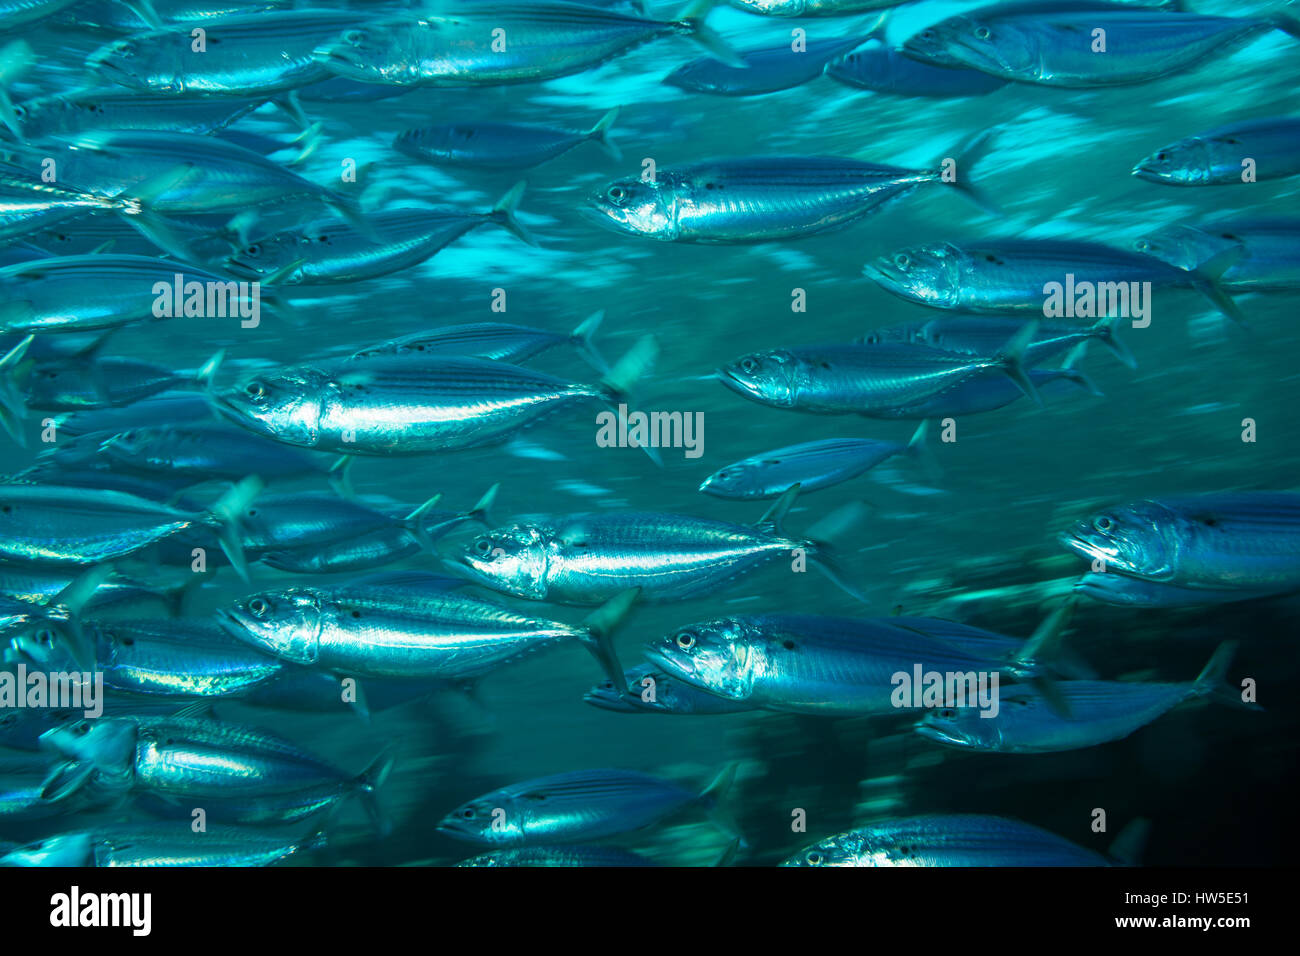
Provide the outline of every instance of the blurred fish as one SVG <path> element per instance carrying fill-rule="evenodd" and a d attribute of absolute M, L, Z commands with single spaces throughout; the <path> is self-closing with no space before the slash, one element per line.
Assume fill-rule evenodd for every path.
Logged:
<path fill-rule="evenodd" d="M 173 823 L 136 823 L 112 825 L 58 834 L 37 842 L 18 847 L 0 857 L 0 866 L 51 867 L 161 867 L 266 866 L 324 845 L 324 837 L 317 834 L 280 835 L 268 830 L 214 825 L 200 834 Z"/>
<path fill-rule="evenodd" d="M 658 169 L 653 179 L 628 178 L 616 181 L 589 199 L 584 211 L 602 225 L 622 233 L 664 241 L 715 243 L 750 243 L 805 237 L 847 226 L 892 201 L 900 199 L 924 184 L 947 184 L 977 202 L 982 201 L 967 177 L 990 137 L 984 133 L 956 160 L 959 178 L 950 178 L 944 166 L 929 170 L 914 170 L 835 157 L 768 156 L 713 160 L 693 165 Z"/>
<path fill-rule="evenodd" d="M 736 62 L 725 42 L 702 21 L 716 0 L 695 3 L 673 21 L 659 21 L 580 4 L 545 1 L 523 4 L 475 3 L 433 18 L 411 17 L 372 21 L 317 49 L 318 59 L 337 75 L 374 84 L 452 86 L 495 85 L 546 80 L 583 72 L 645 43 L 674 35 L 692 39 L 713 53 Z M 511 39 L 504 50 L 496 49 L 498 29 Z"/>
<path fill-rule="evenodd" d="M 234 274 L 278 285 L 314 285 L 357 282 L 382 276 L 418 265 L 471 231 L 489 224 L 500 226 L 531 246 L 537 244 L 514 216 L 525 184 L 520 182 L 488 212 L 474 213 L 420 209 L 398 209 L 369 216 L 365 234 L 344 220 L 321 220 L 260 238 L 226 258 L 225 265 Z"/>
<path fill-rule="evenodd" d="M 765 499 L 778 497 L 796 483 L 804 493 L 838 484 L 862 474 L 889 458 L 899 455 L 924 456 L 928 423 L 923 420 L 907 444 L 869 439 L 837 438 L 809 442 L 765 452 L 726 466 L 705 479 L 698 490 L 717 497 L 733 499 Z"/>
<path fill-rule="evenodd" d="M 464 357 L 411 353 L 374 355 L 364 358 L 286 368 L 259 374 L 219 398 L 222 410 L 245 427 L 287 443 L 345 454 L 378 455 L 411 455 L 474 447 L 504 441 L 545 415 L 595 399 L 613 405 L 626 401 L 626 394 L 652 363 L 658 349 L 652 337 L 644 336 L 598 383 L 576 384 L 511 364 Z"/>
<path fill-rule="evenodd" d="M 1111 866 L 1104 855 L 1076 845 L 1038 827 L 1005 818 L 983 815 L 954 814 L 916 817 L 882 821 L 819 842 L 787 860 L 783 865 L 816 867 L 929 866 Z"/>
<path fill-rule="evenodd" d="M 1049 290 L 1054 284 L 1064 307 L 1074 307 L 1073 315 L 1092 319 L 1105 303 L 1097 300 L 1107 296 L 1121 317 L 1150 319 L 1152 302 L 1140 302 L 1132 290 L 1148 282 L 1152 291 L 1174 288 L 1192 288 L 1206 296 L 1222 313 L 1238 322 L 1244 322 L 1241 312 L 1220 286 L 1222 274 L 1242 256 L 1239 250 L 1230 250 L 1192 271 L 1176 268 L 1154 257 L 1099 243 L 1056 239 L 998 239 L 966 244 L 942 243 L 905 249 L 878 258 L 865 266 L 863 272 L 885 290 L 908 301 L 934 308 L 981 313 L 1031 313 L 1048 316 Z M 1076 299 L 1092 297 L 1086 309 L 1077 306 Z M 1065 293 L 1066 285 L 1076 293 Z"/>
<path fill-rule="evenodd" d="M 87 89 L 35 98 L 15 105 L 14 111 L 25 138 L 30 140 L 109 129 L 173 130 L 206 134 L 222 129 L 260 107 L 266 101 L 227 99 L 216 97 L 196 97 L 180 99 L 172 96 L 148 95 L 136 90 L 108 89 Z"/>
<path fill-rule="evenodd" d="M 253 14 L 224 17 L 212 15 L 203 18 L 204 44 L 198 49 L 187 39 L 178 42 L 178 32 L 172 25 L 112 41 L 90 54 L 87 60 L 88 67 L 102 79 L 136 90 L 172 95 L 209 94 L 246 97 L 273 94 L 330 78 L 330 72 L 312 55 L 315 48 L 322 42 L 366 21 L 368 16 L 356 10 L 263 10 Z"/>
<path fill-rule="evenodd" d="M 1134 247 L 1141 253 L 1154 256 L 1180 268 L 1195 270 L 1227 251 L 1240 247 L 1244 254 L 1221 274 L 1220 285 L 1229 292 L 1278 292 L 1300 290 L 1300 218 L 1242 218 L 1173 226 L 1138 240 Z"/>
<path fill-rule="evenodd" d="M 1037 334 L 1037 324 L 1031 321 L 1014 334 L 1003 349 L 990 357 L 947 351 L 916 343 L 883 342 L 857 345 L 834 345 L 764 351 L 746 356 L 718 370 L 719 381 L 730 390 L 760 404 L 818 414 L 855 414 L 881 418 L 924 418 L 934 414 L 935 403 L 945 401 L 953 390 L 988 373 L 1006 376 L 1014 386 L 1041 405 L 1037 390 L 1024 365 L 1024 352 Z"/>
<path fill-rule="evenodd" d="M 568 604 L 599 604 L 627 588 L 640 587 L 643 599 L 651 601 L 679 600 L 713 593 L 778 558 L 801 554 L 847 592 L 862 599 L 837 568 L 837 562 L 823 532 L 815 526 L 805 537 L 789 536 L 782 523 L 799 489 L 797 484 L 785 492 L 753 526 L 672 513 L 622 512 L 575 514 L 542 521 L 521 521 L 480 535 L 454 560 L 475 579 L 496 590 L 524 598 Z"/>
<path fill-rule="evenodd" d="M 441 327 L 408 335 L 356 351 L 351 358 L 359 359 L 382 354 L 400 354 L 412 352 L 436 355 L 449 355 L 520 364 L 551 348 L 562 345 L 573 346 L 580 355 L 602 373 L 609 369 L 595 348 L 592 340 L 605 316 L 604 310 L 592 314 L 567 335 L 529 327 L 504 323 L 476 323 Z"/>
<path fill-rule="evenodd" d="M 82 781 L 71 780 L 51 795 L 52 799 L 92 778 L 95 785 L 151 795 L 176 803 L 176 809 L 188 817 L 191 805 L 201 805 L 213 819 L 260 823 L 295 822 L 329 809 L 345 797 L 357 795 L 377 822 L 379 813 L 375 796 L 390 771 L 392 760 L 384 754 L 362 773 L 354 777 L 268 731 L 210 720 L 185 717 L 106 717 L 77 721 L 47 730 L 40 739 L 41 746 L 79 763 L 86 773 Z"/>
<path fill-rule="evenodd" d="M 1053 692 L 1059 700 L 1050 704 L 1042 694 L 1029 686 L 1009 688 L 1000 694 L 998 714 L 988 717 L 971 708 L 947 708 L 928 712 L 916 727 L 917 734 L 945 745 L 980 751 L 1007 753 L 1043 753 L 1080 749 L 1122 739 L 1187 701 L 1216 694 L 1241 706 L 1238 690 L 1223 683 L 1236 646 L 1232 642 L 1221 645 L 1194 682 L 1166 683 L 1073 680 L 1054 683 Z"/>
<path fill-rule="evenodd" d="M 900 51 L 884 45 L 875 45 L 849 53 L 826 67 L 826 75 L 846 85 L 881 93 L 911 97 L 948 98 L 985 95 L 1006 85 L 1008 81 L 979 71 L 948 65 L 921 62 L 906 56 Z"/>
<path fill-rule="evenodd" d="M 1139 9 L 1132 5 L 1096 3 L 1083 0 L 1079 3 L 991 5 L 945 19 L 922 30 L 904 43 L 903 51 L 910 56 L 939 63 L 957 63 L 1017 82 L 1076 88 L 1119 86 L 1144 83 L 1192 68 L 1248 40 L 1277 29 L 1300 37 L 1300 25 L 1287 14 L 1265 19 L 1217 17 L 1191 13 Z M 1099 50 L 1096 31 L 1103 31 Z"/>
<path fill-rule="evenodd" d="M 596 142 L 615 160 L 621 160 L 621 154 L 610 137 L 610 131 L 620 112 L 617 107 L 606 112 L 593 127 L 585 132 L 532 124 L 482 123 L 445 125 L 412 129 L 400 133 L 394 141 L 394 148 L 407 155 L 439 164 L 488 168 L 529 168 L 556 158 L 588 141 Z"/>
<path fill-rule="evenodd" d="M 99 459 L 113 468 L 143 475 L 165 474 L 172 479 L 186 479 L 191 483 L 213 480 L 237 480 L 247 473 L 251 463 L 256 463 L 260 478 L 265 481 L 326 474 L 341 483 L 346 483 L 346 460 L 336 460 L 331 466 L 314 456 L 221 421 L 197 421 L 178 425 L 142 425 L 113 434 L 103 439 L 98 446 Z"/>
<path fill-rule="evenodd" d="M 644 828 L 693 806 L 703 807 L 725 829 L 735 832 L 721 805 L 734 779 L 737 765 L 728 765 L 703 792 L 697 793 L 665 779 L 631 771 L 604 769 L 564 773 L 509 785 L 464 804 L 444 817 L 437 830 L 456 839 L 479 844 L 513 846 L 569 843 L 603 838 Z"/>
<path fill-rule="evenodd" d="M 754 710 L 749 704 L 717 696 L 677 679 L 653 666 L 642 664 L 626 671 L 621 686 L 608 679 L 584 694 L 584 701 L 602 709 L 625 713 L 648 713 L 694 715 L 722 714 Z"/>
<path fill-rule="evenodd" d="M 95 357 L 48 363 L 28 363 L 16 370 L 0 369 L 0 375 L 8 375 L 22 395 L 26 407 L 48 411 L 71 411 L 123 407 L 171 389 L 206 388 L 220 363 L 223 353 L 219 353 L 200 368 L 189 372 L 173 370 L 153 363 L 115 356 Z"/>
<path fill-rule="evenodd" d="M 907 0 L 729 0 L 732 6 L 754 14 L 773 17 L 801 17 L 850 15 L 900 5 Z"/>
<path fill-rule="evenodd" d="M 992 355 L 1023 327 L 1024 320 L 1012 317 L 994 316 L 958 316 L 932 320 L 912 329 L 910 338 L 939 349 L 976 355 Z M 1090 326 L 1037 320 L 1037 332 L 1025 350 L 1024 361 L 1028 366 L 1036 366 L 1059 354 L 1093 340 L 1099 341 L 1129 368 L 1137 367 L 1134 358 L 1114 332 L 1120 316 L 1107 316 L 1099 319 Z"/>
<path fill-rule="evenodd" d="M 1177 186 L 1228 185 L 1283 178 L 1300 174 L 1300 117 L 1283 116 L 1228 124 L 1163 147 L 1139 162 L 1132 173 L 1143 180 Z"/>
<path fill-rule="evenodd" d="M 827 40 L 807 40 L 803 49 L 793 49 L 791 44 L 739 52 L 744 67 L 733 66 L 710 57 L 699 58 L 671 72 L 662 82 L 688 91 L 730 96 L 753 96 L 789 89 L 814 80 L 826 70 L 827 64 L 865 42 L 865 35 Z"/>
<path fill-rule="evenodd" d="M 590 845 L 525 847 L 503 850 L 470 858 L 455 864 L 459 867 L 646 867 L 659 865 L 635 853 L 618 847 L 595 845 Z"/>
<path fill-rule="evenodd" d="M 1300 590 L 1300 493 L 1259 491 L 1164 497 L 1144 500 L 1109 509 L 1075 525 L 1059 537 L 1066 549 L 1098 564 L 1106 574 L 1122 575 L 1180 589 L 1204 590 L 1207 602 L 1223 599 L 1223 592 L 1236 592 L 1241 600 L 1264 594 L 1281 594 Z"/>
<path fill-rule="evenodd" d="M 47 182 L 23 168 L 0 162 L 0 241 L 28 236 L 35 231 L 86 213 L 111 211 L 127 216 L 140 212 L 140 199 L 126 195 L 103 195 L 61 182 Z"/>

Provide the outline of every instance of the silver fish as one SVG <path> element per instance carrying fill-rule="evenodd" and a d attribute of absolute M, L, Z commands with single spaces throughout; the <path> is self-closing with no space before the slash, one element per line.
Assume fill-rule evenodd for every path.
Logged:
<path fill-rule="evenodd" d="M 1220 285 L 1229 292 L 1259 292 L 1292 291 L 1300 288 L 1300 218 L 1262 218 L 1257 219 L 1230 219 L 1174 226 L 1138 240 L 1134 247 L 1141 253 L 1154 256 L 1181 268 L 1195 270 L 1229 250 L 1241 248 L 1244 254 L 1220 276 Z"/>
<path fill-rule="evenodd" d="M 1229 124 L 1166 145 L 1142 160 L 1134 167 L 1133 174 L 1143 180 L 1177 186 L 1228 185 L 1283 178 L 1300 174 L 1300 117 L 1281 116 Z M 1247 179 L 1247 165 L 1251 175 Z"/>
<path fill-rule="evenodd" d="M 407 155 L 434 163 L 475 168 L 529 168 L 554 159 L 589 141 L 596 143 L 615 160 L 621 159 L 621 154 L 610 137 L 610 131 L 619 113 L 618 107 L 608 111 L 590 130 L 577 131 L 541 125 L 497 123 L 456 124 L 412 129 L 399 134 L 394 141 L 394 148 Z"/>
<path fill-rule="evenodd" d="M 0 866 L 49 867 L 170 867 L 266 866 L 325 845 L 323 836 L 315 834 L 278 835 L 272 831 L 226 826 L 213 826 L 202 833 L 193 833 L 189 826 L 171 823 L 113 825 L 87 830 L 67 832 L 15 848 L 0 857 Z"/>

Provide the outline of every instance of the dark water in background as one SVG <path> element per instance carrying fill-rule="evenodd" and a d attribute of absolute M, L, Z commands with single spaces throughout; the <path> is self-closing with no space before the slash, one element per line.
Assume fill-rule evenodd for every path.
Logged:
<path fill-rule="evenodd" d="M 987 236 L 1061 235 L 1122 243 L 1168 223 L 1222 211 L 1295 214 L 1300 180 L 1198 190 L 1161 187 L 1129 176 L 1132 164 L 1157 146 L 1221 123 L 1294 109 L 1298 75 L 1295 42 L 1276 32 L 1188 74 L 1144 86 L 1097 92 L 1011 86 L 983 97 L 945 102 L 879 97 L 821 78 L 799 89 L 745 100 L 685 94 L 658 81 L 698 52 L 684 41 L 662 40 L 586 74 L 550 83 L 480 90 L 420 91 L 372 104 L 304 104 L 326 135 L 302 174 L 335 185 L 343 159 L 372 164 L 359 186 L 386 184 L 430 205 L 486 210 L 518 176 L 437 171 L 391 151 L 391 136 L 414 125 L 475 120 L 541 122 L 586 129 L 614 104 L 624 107 L 613 134 L 626 155 L 620 165 L 589 144 L 530 172 L 520 215 L 542 244 L 531 250 L 504 232 L 485 227 L 411 271 L 343 288 L 295 290 L 295 314 L 245 331 L 230 320 L 179 320 L 115 334 L 108 352 L 192 368 L 223 346 L 231 361 L 299 362 L 323 349 L 365 344 L 447 323 L 501 320 L 565 331 L 598 308 L 608 313 L 597 345 L 611 361 L 647 331 L 659 338 L 662 358 L 636 397 L 641 409 L 704 413 L 704 457 L 666 448 L 661 471 L 636 450 L 596 447 L 596 407 L 549 420 L 524 436 L 546 459 L 498 448 L 410 459 L 358 459 L 352 476 L 357 489 L 417 502 L 441 491 L 445 507 L 466 507 L 499 480 L 498 522 L 517 514 L 631 507 L 756 521 L 763 504 L 724 502 L 696 492 L 700 479 L 727 462 L 795 442 L 836 435 L 906 440 L 915 423 L 805 416 L 752 405 L 709 379 L 717 365 L 755 349 L 849 339 L 873 328 L 936 316 L 893 298 L 860 275 L 864 261 L 905 244 Z M 600 673 L 580 647 L 539 655 L 486 677 L 475 700 L 452 696 L 375 715 L 369 727 L 345 716 L 308 718 L 221 704 L 221 715 L 259 723 L 358 770 L 385 744 L 399 759 L 382 797 L 396 832 L 377 842 L 354 805 L 337 824 L 319 863 L 449 863 L 477 852 L 433 833 L 439 817 L 466 799 L 507 783 L 570 769 L 619 765 L 704 784 L 729 760 L 744 760 L 733 806 L 751 845 L 738 862 L 773 864 L 816 839 L 881 816 L 937 811 L 998 813 L 1023 819 L 1100 850 L 1135 815 L 1152 820 L 1148 864 L 1290 863 L 1295 835 L 1297 702 L 1294 598 L 1182 611 L 1132 611 L 1082 604 L 1066 643 L 1106 678 L 1191 680 L 1220 640 L 1241 639 L 1235 672 L 1259 679 L 1263 715 L 1204 704 L 1179 709 L 1126 740 L 1087 750 L 1044 756 L 979 755 L 946 750 L 909 733 L 911 718 L 828 720 L 761 713 L 697 718 L 606 713 L 580 699 Z M 958 442 L 935 446 L 943 474 L 932 482 L 903 462 L 799 500 L 787 523 L 796 532 L 850 500 L 867 500 L 871 513 L 846 548 L 855 579 L 873 600 L 866 614 L 932 613 L 1026 637 L 1081 565 L 1052 541 L 1057 529 L 1100 503 L 1175 492 L 1294 487 L 1298 456 L 1295 295 L 1241 297 L 1251 330 L 1230 329 L 1195 291 L 1157 295 L 1151 327 L 1120 331 L 1140 364 L 1135 373 L 1095 347 L 1084 365 L 1106 398 L 1056 392 L 1042 412 L 1024 402 L 958 422 Z M 973 174 L 1005 210 L 996 221 L 945 189 L 925 189 L 844 232 L 764 246 L 680 246 L 614 235 L 580 216 L 581 201 L 609 179 L 638 174 L 643 156 L 664 167 L 719 155 L 820 152 L 926 168 L 981 130 L 1001 126 L 991 152 Z M 858 614 L 864 609 L 816 573 L 794 576 L 775 567 L 712 599 L 638 608 L 617 640 L 629 665 L 639 644 L 695 620 L 758 610 Z M 30 35 L 38 62 L 14 89 L 14 99 L 72 84 L 100 36 L 52 30 Z M 708 863 L 728 840 L 708 823 L 689 814 L 622 842 L 664 863 Z M 710 21 L 739 47 L 787 42 L 792 24 L 720 10 Z M 922 2 L 897 15 L 890 37 L 900 39 L 958 5 Z M 248 591 L 226 571 L 194 597 L 197 614 Z M 592 373 L 571 351 L 552 351 L 536 367 L 581 380 Z M 233 127 L 274 136 L 291 130 L 269 107 Z M 811 39 L 849 34 L 855 20 L 801 21 Z M 18 471 L 32 455 L 6 443 L 3 471 Z M 255 566 L 254 586 L 290 583 L 290 576 Z M 1245 15 L 1245 4 L 1205 2 L 1197 11 Z M 1112 834 L 1090 833 L 1090 812 L 1105 807 Z M 808 833 L 790 832 L 792 809 L 807 809 Z M 807 290 L 807 313 L 791 313 L 791 289 Z M 489 311 L 494 288 L 506 289 L 507 314 Z M 1241 420 L 1258 422 L 1258 442 L 1242 443 Z M 582 608 L 553 608 L 555 618 L 578 621 Z"/>

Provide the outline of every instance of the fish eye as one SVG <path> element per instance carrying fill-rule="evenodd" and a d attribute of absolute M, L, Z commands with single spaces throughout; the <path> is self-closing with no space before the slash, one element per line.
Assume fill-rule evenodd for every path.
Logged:
<path fill-rule="evenodd" d="M 813 850 L 806 855 L 806 861 L 811 865 L 820 865 L 824 859 L 821 853 Z"/>
<path fill-rule="evenodd" d="M 911 263 L 910 257 L 902 252 L 893 257 L 894 265 L 900 269 L 907 269 Z"/>
<path fill-rule="evenodd" d="M 343 34 L 342 38 L 344 42 L 350 45 L 358 47 L 362 45 L 365 37 L 364 32 L 360 30 L 350 30 Z"/>
<path fill-rule="evenodd" d="M 989 39 L 991 35 L 990 29 L 984 25 L 979 25 L 974 28 L 974 34 L 976 38 L 983 40 Z"/>
<path fill-rule="evenodd" d="M 493 550 L 493 545 L 490 538 L 480 537 L 474 542 L 473 547 L 476 553 L 482 556 L 487 556 L 491 554 Z"/>
<path fill-rule="evenodd" d="M 684 631 L 679 633 L 675 636 L 674 640 L 678 647 L 684 650 L 689 650 L 696 644 L 696 637 L 690 632 Z"/>
<path fill-rule="evenodd" d="M 1115 524 L 1114 520 L 1109 515 L 1101 515 L 1094 519 L 1093 525 L 1097 531 L 1105 533 L 1110 531 L 1114 528 Z"/>
<path fill-rule="evenodd" d="M 0 726 L 6 727 L 10 727 L 17 723 L 18 717 L 12 714 L 8 714 L 1 718 L 0 719 Z"/>
<path fill-rule="evenodd" d="M 26 112 L 25 108 L 17 105 L 13 107 L 15 116 L 20 118 L 24 116 Z"/>
<path fill-rule="evenodd" d="M 54 632 L 46 627 L 36 632 L 35 637 L 36 643 L 46 646 L 52 646 L 54 642 L 55 638 Z"/>
<path fill-rule="evenodd" d="M 246 247 L 245 254 L 252 257 L 256 257 L 260 256 L 262 249 L 261 245 L 256 243 Z"/>
<path fill-rule="evenodd" d="M 622 202 L 627 197 L 627 192 L 623 187 L 615 185 L 610 187 L 607 191 L 607 198 L 612 202 L 617 204 Z"/>
<path fill-rule="evenodd" d="M 251 399 L 262 399 L 266 397 L 268 392 L 267 388 L 264 383 L 256 380 L 249 383 L 245 386 L 245 392 Z"/>
<path fill-rule="evenodd" d="M 74 725 L 72 729 L 73 733 L 79 736 L 84 736 L 89 733 L 91 729 L 91 725 L 89 721 L 81 721 Z"/>
<path fill-rule="evenodd" d="M 1154 156 L 1157 161 L 1163 161 L 1167 160 L 1168 156 L 1167 152 L 1161 151 Z"/>
<path fill-rule="evenodd" d="M 755 374 L 759 369 L 759 363 L 754 357 L 745 357 L 740 363 L 740 367 L 742 371 L 748 374 Z"/>
<path fill-rule="evenodd" d="M 940 711 L 939 716 L 946 719 L 950 719 L 955 718 L 956 714 L 955 710 L 951 709 L 944 709 Z"/>
<path fill-rule="evenodd" d="M 937 33 L 932 29 L 925 29 L 920 35 L 921 39 L 928 41 L 933 41 L 937 39 Z"/>
<path fill-rule="evenodd" d="M 248 604 L 249 611 L 256 617 L 261 618 L 270 611 L 270 603 L 264 599 L 259 597 L 251 600 Z"/>
<path fill-rule="evenodd" d="M 475 818 L 475 812 L 473 808 L 468 807 L 460 811 L 460 816 L 464 819 L 469 820 Z"/>

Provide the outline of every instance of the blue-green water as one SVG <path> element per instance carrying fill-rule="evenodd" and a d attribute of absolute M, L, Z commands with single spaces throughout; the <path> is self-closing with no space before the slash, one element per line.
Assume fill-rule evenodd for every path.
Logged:
<path fill-rule="evenodd" d="M 1133 178 L 1132 164 L 1161 145 L 1224 122 L 1283 113 L 1296 102 L 1295 41 L 1276 31 L 1171 79 L 1111 90 L 1065 90 L 1013 84 L 985 96 L 942 101 L 873 95 L 821 77 L 799 88 L 752 98 L 710 97 L 663 86 L 662 77 L 700 52 L 682 39 L 658 40 L 593 70 L 550 82 L 479 89 L 427 90 L 364 103 L 303 101 L 309 119 L 322 123 L 319 147 L 297 172 L 360 197 L 366 211 L 404 203 L 484 211 L 521 176 L 528 181 L 519 216 L 540 243 L 531 249 L 500 229 L 480 228 L 416 268 L 349 286 L 292 289 L 292 311 L 245 330 L 229 319 L 179 319 L 116 332 L 104 351 L 192 369 L 224 347 L 223 386 L 256 362 L 286 363 L 452 323 L 506 321 L 566 332 L 597 309 L 607 313 L 596 344 L 612 360 L 652 332 L 661 357 L 634 395 L 639 408 L 703 414 L 703 456 L 664 448 L 662 469 L 637 450 L 597 447 L 597 405 L 551 417 L 511 445 L 409 458 L 358 458 L 351 476 L 357 491 L 466 509 L 492 482 L 502 483 L 494 517 L 616 509 L 680 512 L 741 522 L 758 520 L 763 503 L 722 501 L 698 493 L 699 481 L 724 464 L 772 448 L 829 436 L 907 440 L 915 423 L 801 415 L 751 404 L 714 381 L 713 370 L 750 350 L 854 339 L 875 328 L 930 319 L 936 314 L 892 297 L 860 274 L 864 262 L 906 244 L 987 237 L 1061 236 L 1123 244 L 1171 223 L 1216 214 L 1296 214 L 1298 179 L 1210 189 L 1173 189 Z M 451 691 L 359 721 L 348 714 L 306 717 L 219 703 L 220 717 L 261 724 L 356 771 L 387 745 L 397 763 L 380 797 L 393 832 L 377 839 L 354 804 L 329 823 L 330 846 L 310 858 L 320 864 L 452 863 L 477 851 L 434 832 L 440 817 L 468 798 L 529 777 L 589 767 L 635 768 L 701 787 L 729 761 L 743 761 L 730 801 L 747 841 L 736 862 L 772 865 L 816 839 L 880 817 L 936 812 L 984 812 L 1020 818 L 1100 851 L 1135 816 L 1152 821 L 1145 863 L 1281 863 L 1294 830 L 1297 710 L 1294 598 L 1184 610 L 1136 610 L 1081 603 L 1065 643 L 1106 679 L 1191 680 L 1221 639 L 1241 641 L 1232 675 L 1258 679 L 1264 714 L 1206 704 L 1183 707 L 1120 743 L 1039 757 L 945 751 L 911 733 L 912 717 L 832 719 L 765 713 L 702 717 L 611 714 L 581 700 L 601 672 L 579 646 L 543 653 L 490 674 L 470 697 Z M 1083 366 L 1105 397 L 1067 391 L 956 421 L 956 441 L 933 443 L 942 472 L 928 476 L 901 459 L 797 502 L 786 523 L 800 531 L 847 502 L 866 501 L 869 512 L 841 548 L 866 608 L 817 573 L 792 575 L 780 564 L 706 599 L 638 607 L 616 638 L 626 664 L 637 660 L 639 646 L 693 620 L 762 611 L 947 617 L 1027 637 L 1083 567 L 1054 542 L 1060 528 L 1106 503 L 1181 492 L 1293 488 L 1299 459 L 1296 294 L 1241 296 L 1250 329 L 1232 327 L 1194 290 L 1158 297 L 1151 327 L 1120 331 L 1139 364 L 1134 372 L 1094 347 Z M 607 232 L 580 214 L 585 198 L 612 179 L 720 155 L 829 154 L 926 169 L 990 127 L 998 131 L 974 176 L 1003 212 L 994 219 L 945 189 L 923 189 L 840 232 L 754 246 L 664 244 Z M 525 173 L 435 169 L 393 151 L 392 136 L 416 125 L 494 120 L 586 128 L 615 105 L 621 163 L 589 144 Z M 36 56 L 9 89 L 14 101 L 73 87 L 104 32 L 44 26 L 24 33 Z M 691 812 L 618 841 L 663 864 L 708 864 L 730 838 Z M 769 20 L 724 8 L 709 20 L 736 48 L 787 43 L 796 25 L 813 38 L 848 36 L 871 19 Z M 295 580 L 257 564 L 249 587 L 225 570 L 190 596 L 186 611 L 199 616 L 255 589 Z M 896 13 L 888 37 L 898 41 L 959 5 L 922 1 Z M 270 104 L 232 128 L 287 140 L 297 130 Z M 594 377 L 572 350 L 555 349 L 532 364 L 569 379 Z M 35 437 L 27 450 L 4 444 L 4 472 L 21 471 L 43 447 Z M 77 827 L 91 819 L 61 817 L 22 829 L 7 840 Z M 1246 16 L 1243 4 L 1204 2 L 1197 11 Z M 1092 832 L 1093 809 L 1106 809 L 1109 834 Z M 473 538 L 469 529 L 439 543 L 449 553 Z M 547 608 L 557 619 L 579 621 L 582 608 Z M 807 810 L 807 833 L 791 831 L 794 810 Z M 791 311 L 793 290 L 805 290 L 806 312 Z M 1245 418 L 1256 422 L 1257 442 L 1242 442 Z M 362 170 L 357 184 L 339 178 L 350 162 Z M 294 221 L 281 210 L 257 226 Z M 324 487 L 319 479 L 277 489 Z"/>

